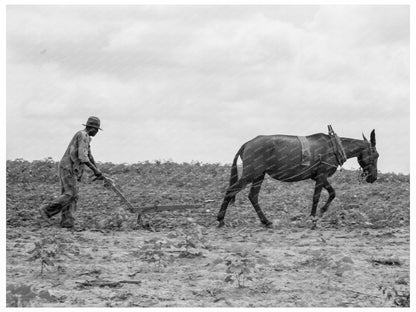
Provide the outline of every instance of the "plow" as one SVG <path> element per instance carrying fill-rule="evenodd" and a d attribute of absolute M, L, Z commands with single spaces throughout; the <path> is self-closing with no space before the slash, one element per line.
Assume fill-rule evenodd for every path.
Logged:
<path fill-rule="evenodd" d="M 129 212 L 137 215 L 137 223 L 142 227 L 147 228 L 150 226 L 149 222 L 145 222 L 143 216 L 146 213 L 150 211 L 154 212 L 157 211 L 167 211 L 189 209 L 196 209 L 204 207 L 200 204 L 181 204 L 159 205 L 151 205 L 147 206 L 135 207 L 126 197 L 121 191 L 119 187 L 116 184 L 114 180 L 104 175 L 99 179 L 104 181 L 104 187 L 111 189 L 121 200 L 127 207 Z M 97 178 L 94 178 L 93 181 L 97 181 Z M 206 202 L 211 202 L 210 200 Z"/>

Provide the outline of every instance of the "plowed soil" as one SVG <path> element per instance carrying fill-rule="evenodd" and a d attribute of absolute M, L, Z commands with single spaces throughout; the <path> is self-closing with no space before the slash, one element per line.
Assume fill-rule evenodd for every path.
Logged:
<path fill-rule="evenodd" d="M 330 307 L 380 307 L 409 306 L 410 237 L 409 232 L 409 175 L 381 174 L 375 184 L 361 183 L 357 178 L 358 172 L 342 170 L 330 180 L 338 195 L 326 215 L 319 221 L 317 229 L 312 230 L 309 216 L 314 184 L 310 181 L 284 184 L 267 178 L 260 194 L 260 204 L 267 217 L 273 221 L 273 227 L 267 228 L 261 225 L 247 197 L 248 189 L 237 195 L 236 203 L 228 208 L 225 227 L 217 228 L 216 216 L 229 178 L 229 166 L 210 164 L 141 163 L 130 165 L 99 164 L 102 171 L 113 178 L 124 194 L 137 207 L 155 204 L 201 204 L 199 209 L 187 209 L 145 214 L 151 227 L 143 229 L 136 224 L 136 215 L 130 213 L 114 193 L 99 182 L 92 182 L 86 177 L 80 184 L 80 195 L 75 229 L 59 228 L 59 215 L 51 219 L 51 224 L 39 221 L 36 208 L 59 194 L 59 184 L 56 175 L 56 163 L 50 160 L 31 162 L 18 160 L 7 162 L 7 306 L 58 307 Z"/>

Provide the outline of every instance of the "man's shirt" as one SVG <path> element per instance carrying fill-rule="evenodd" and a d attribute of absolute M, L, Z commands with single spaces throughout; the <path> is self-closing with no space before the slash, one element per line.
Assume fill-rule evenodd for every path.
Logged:
<path fill-rule="evenodd" d="M 89 161 L 90 149 L 90 144 L 91 138 L 85 130 L 79 130 L 74 136 L 71 140 L 66 151 L 61 160 L 60 164 L 59 164 L 61 168 L 69 169 L 73 173 L 75 174 L 78 179 L 80 179 L 83 173 L 84 167 L 84 163 Z"/>

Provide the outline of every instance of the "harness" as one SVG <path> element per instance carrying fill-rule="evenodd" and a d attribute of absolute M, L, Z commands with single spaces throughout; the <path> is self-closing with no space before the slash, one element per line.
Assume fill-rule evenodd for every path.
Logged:
<path fill-rule="evenodd" d="M 332 145 L 334 153 L 337 159 L 338 164 L 341 166 L 344 164 L 347 159 L 347 157 L 345 151 L 343 147 L 340 139 L 337 135 L 333 130 L 331 125 L 328 125 L 328 130 Z"/>
<path fill-rule="evenodd" d="M 311 164 L 311 154 L 309 142 L 305 136 L 297 136 L 297 137 L 301 144 L 301 165 L 304 166 L 310 166 Z"/>
<path fill-rule="evenodd" d="M 285 181 L 290 180 L 302 175 L 307 172 L 311 170 L 321 164 L 324 164 L 334 168 L 338 168 L 338 166 L 342 166 L 347 159 L 345 151 L 343 147 L 340 139 L 333 130 L 331 125 L 328 125 L 328 130 L 331 141 L 332 148 L 337 160 L 338 164 L 334 165 L 322 160 L 322 155 L 319 155 L 319 159 L 316 163 L 311 166 L 311 159 L 312 159 L 309 142 L 305 136 L 296 136 L 300 142 L 301 146 L 301 166 L 308 166 L 301 172 L 291 177 L 285 179 L 280 181 Z"/>
<path fill-rule="evenodd" d="M 343 165 L 347 159 L 345 151 L 343 147 L 340 139 L 337 135 L 333 130 L 331 125 L 328 125 L 329 134 L 333 152 L 335 155 L 339 166 Z M 304 136 L 297 136 L 298 139 L 301 145 L 301 166 L 311 166 L 312 156 L 308 139 Z M 319 155 L 319 162 L 327 164 L 331 166 L 335 166 L 324 162 L 321 159 L 321 155 Z"/>

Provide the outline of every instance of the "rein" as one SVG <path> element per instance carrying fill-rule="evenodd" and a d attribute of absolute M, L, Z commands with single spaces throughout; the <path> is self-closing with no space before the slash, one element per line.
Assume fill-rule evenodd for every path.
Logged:
<path fill-rule="evenodd" d="M 320 160 L 313 165 L 307 168 L 303 171 L 298 174 L 295 175 L 291 177 L 281 180 L 280 181 L 284 182 L 288 180 L 290 180 L 297 177 L 302 175 L 310 170 L 311 170 L 315 167 L 316 167 L 321 164 L 324 164 L 334 168 L 338 168 L 338 166 L 331 164 L 327 162 L 323 161 L 320 159 L 318 159 Z M 321 158 L 321 155 L 319 155 L 320 157 Z"/>
<path fill-rule="evenodd" d="M 319 160 L 314 164 L 301 172 L 290 177 L 285 179 L 279 181 L 286 181 L 291 180 L 300 176 L 310 171 L 321 164 L 324 164 L 330 167 L 334 168 L 338 168 L 339 165 L 342 170 L 342 165 L 347 159 L 345 151 L 340 140 L 333 130 L 329 124 L 328 128 L 330 137 L 331 137 L 331 141 L 334 151 L 333 151 L 338 161 L 338 165 L 334 165 L 322 160 L 322 156 L 323 155 L 319 154 Z M 362 183 L 369 174 L 363 171 L 361 167 L 359 168 L 358 179 L 359 183 Z M 369 142 L 370 159 L 374 159 L 373 158 L 374 149 Z"/>

